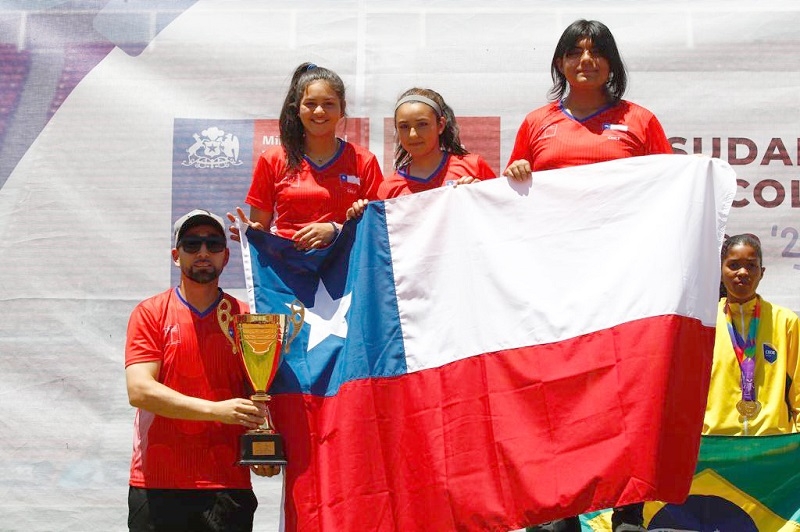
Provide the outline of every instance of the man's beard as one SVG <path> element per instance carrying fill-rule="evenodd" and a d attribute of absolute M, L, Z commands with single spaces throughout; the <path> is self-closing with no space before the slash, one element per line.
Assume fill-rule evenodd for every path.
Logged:
<path fill-rule="evenodd" d="M 183 269 L 184 275 L 191 280 L 200 284 L 207 284 L 216 280 L 221 275 L 221 270 L 212 267 L 211 269 L 206 268 L 200 269 L 196 269 L 192 266 L 188 266 Z"/>

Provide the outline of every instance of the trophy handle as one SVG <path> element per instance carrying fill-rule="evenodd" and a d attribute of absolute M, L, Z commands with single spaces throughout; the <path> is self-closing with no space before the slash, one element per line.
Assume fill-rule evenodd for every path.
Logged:
<path fill-rule="evenodd" d="M 231 333 L 233 318 L 231 311 L 232 307 L 230 303 L 227 299 L 223 298 L 218 305 L 217 310 L 217 315 L 218 323 L 223 332 L 228 339 L 232 346 L 233 352 L 235 355 L 238 351 L 236 343 Z"/>
<path fill-rule="evenodd" d="M 305 307 L 301 301 L 295 299 L 289 306 L 291 313 L 289 317 L 289 320 L 292 326 L 292 331 L 284 346 L 287 353 L 290 349 L 290 345 L 299 333 L 304 322 Z"/>

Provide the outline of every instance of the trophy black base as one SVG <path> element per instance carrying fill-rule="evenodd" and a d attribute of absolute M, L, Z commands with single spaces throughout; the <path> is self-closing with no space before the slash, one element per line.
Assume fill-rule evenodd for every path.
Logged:
<path fill-rule="evenodd" d="M 282 437 L 276 433 L 251 431 L 240 436 L 240 458 L 238 462 L 239 465 L 286 465 L 287 461 L 285 456 Z"/>

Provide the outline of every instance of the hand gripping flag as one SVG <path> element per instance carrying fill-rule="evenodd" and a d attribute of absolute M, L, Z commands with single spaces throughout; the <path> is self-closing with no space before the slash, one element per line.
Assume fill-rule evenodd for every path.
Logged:
<path fill-rule="evenodd" d="M 532 182 L 518 183 L 501 179 L 371 203 L 358 223 L 348 223 L 334 244 L 325 250 L 298 253 L 289 242 L 264 233 L 247 231 L 245 270 L 255 311 L 287 313 L 295 298 L 306 306 L 306 323 L 283 361 L 271 390 L 276 428 L 284 437 L 287 451 L 285 521 L 287 530 L 324 531 L 507 530 L 560 517 L 645 500 L 684 501 L 695 469 L 710 370 L 719 277 L 719 250 L 735 189 L 735 176 L 727 163 L 706 158 L 664 155 L 629 159 L 534 174 Z"/>

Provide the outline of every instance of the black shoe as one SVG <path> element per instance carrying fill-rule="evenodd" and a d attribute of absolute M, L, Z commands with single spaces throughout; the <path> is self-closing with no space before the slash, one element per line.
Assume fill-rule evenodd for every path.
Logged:
<path fill-rule="evenodd" d="M 614 507 L 612 515 L 612 528 L 613 532 L 636 532 L 647 531 L 643 526 L 643 511 L 644 503 L 637 503 L 615 508 Z"/>
<path fill-rule="evenodd" d="M 526 532 L 581 532 L 581 527 L 579 518 L 575 516 L 571 517 L 552 521 L 526 528 Z"/>

